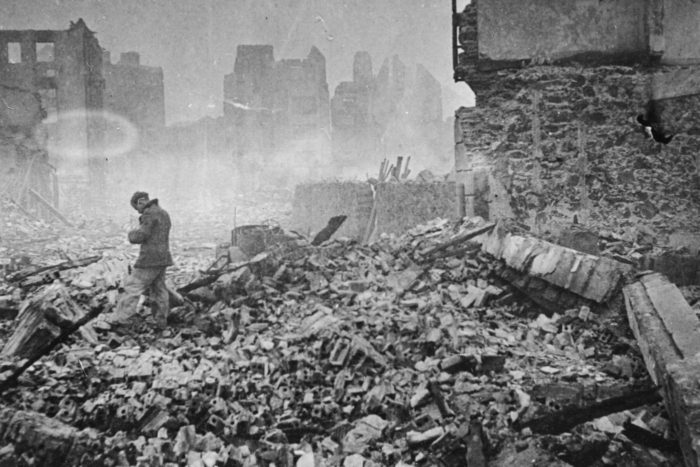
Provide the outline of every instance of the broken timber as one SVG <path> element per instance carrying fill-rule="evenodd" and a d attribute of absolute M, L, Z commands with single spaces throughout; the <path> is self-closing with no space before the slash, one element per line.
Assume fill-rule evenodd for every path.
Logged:
<path fill-rule="evenodd" d="M 639 346 L 649 373 L 652 379 L 662 390 L 666 407 L 670 415 L 687 466 L 696 467 L 700 466 L 700 321 L 677 287 L 661 274 L 654 273 L 646 275 L 623 289 L 628 319 Z"/>
<path fill-rule="evenodd" d="M 508 280 L 529 295 L 527 288 L 528 284 L 520 280 L 525 276 L 538 282 L 535 288 L 540 289 L 544 305 L 557 302 L 559 291 L 564 290 L 588 302 L 600 305 L 607 303 L 617 295 L 623 284 L 624 277 L 632 271 L 632 266 L 611 259 L 587 254 L 532 237 L 512 234 L 503 231 L 499 226 L 490 233 L 476 239 L 481 242 L 483 251 L 503 261 L 511 271 Z M 548 285 L 554 286 L 553 290 L 545 290 Z"/>
<path fill-rule="evenodd" d="M 38 274 L 44 273 L 61 271 L 87 266 L 100 260 L 103 256 L 92 256 L 75 260 L 71 260 L 56 264 L 27 270 L 23 270 L 11 275 L 6 278 L 9 283 L 18 282 Z"/>
<path fill-rule="evenodd" d="M 609 414 L 631 409 L 644 405 L 655 403 L 661 400 L 656 388 L 639 390 L 583 406 L 566 407 L 561 410 L 517 425 L 521 428 L 526 427 L 531 428 L 533 432 L 547 434 L 560 434 L 580 424 Z"/>
<path fill-rule="evenodd" d="M 67 287 L 59 282 L 46 287 L 28 299 L 23 303 L 16 319 L 16 325 L 14 331 L 5 344 L 0 355 L 4 358 L 17 356 L 31 359 L 38 355 L 41 356 L 47 353 L 57 344 L 56 339 L 64 339 L 70 334 L 79 329 L 83 337 L 89 342 L 97 343 L 95 333 L 89 326 L 80 327 L 95 316 L 92 311 L 87 313 L 73 300 Z M 6 383 L 2 382 L 0 387 Z"/>
<path fill-rule="evenodd" d="M 65 224 L 69 227 L 74 227 L 65 217 L 60 211 L 33 189 L 29 187 L 28 192 L 30 194 L 37 200 L 42 204 L 55 216 Z"/>
<path fill-rule="evenodd" d="M 478 236 L 490 231 L 497 226 L 493 222 L 485 225 L 462 233 L 447 241 L 420 253 L 422 257 L 427 257 L 444 250 L 452 246 L 458 245 Z"/>
<path fill-rule="evenodd" d="M 343 215 L 339 215 L 331 218 L 328 222 L 327 226 L 323 228 L 320 232 L 318 232 L 310 244 L 316 246 L 321 244 L 332 237 L 333 234 L 340 228 L 347 218 L 347 216 Z"/>

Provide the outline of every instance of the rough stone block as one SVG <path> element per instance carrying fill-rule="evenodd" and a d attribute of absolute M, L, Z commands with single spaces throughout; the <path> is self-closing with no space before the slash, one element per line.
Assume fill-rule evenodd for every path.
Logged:
<path fill-rule="evenodd" d="M 662 275 L 655 273 L 642 277 L 640 281 L 628 285 L 623 289 L 629 323 L 637 340 L 649 373 L 653 381 L 661 387 L 665 404 L 679 439 L 686 465 L 697 467 L 700 463 L 700 355 L 697 351 L 700 347 L 699 320 L 682 297 L 679 290 Z"/>

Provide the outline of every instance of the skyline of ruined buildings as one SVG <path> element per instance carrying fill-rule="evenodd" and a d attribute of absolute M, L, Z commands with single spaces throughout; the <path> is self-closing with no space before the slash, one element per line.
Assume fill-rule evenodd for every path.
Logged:
<path fill-rule="evenodd" d="M 234 70 L 223 78 L 223 115 L 215 118 L 209 117 L 168 127 L 162 142 L 168 152 L 193 152 L 214 155 L 232 155 L 236 161 L 251 161 L 252 166 L 263 165 L 280 157 L 307 166 L 332 165 L 346 167 L 376 163 L 383 158 L 398 155 L 415 155 L 429 160 L 438 154 L 444 161 L 452 157 L 452 146 L 445 143 L 451 136 L 451 126 L 442 118 L 442 85 L 419 63 L 412 74 L 397 55 L 383 61 L 378 73 L 374 75 L 371 56 L 365 51 L 356 52 L 352 66 L 352 80 L 338 83 L 331 99 L 326 76 L 326 59 L 319 50 L 312 46 L 306 58 L 275 58 L 273 45 L 237 45 Z"/>
<path fill-rule="evenodd" d="M 450 158 L 451 147 L 444 144 L 445 136 L 449 136 L 449 130 L 444 121 L 442 111 L 442 86 L 423 65 L 417 64 L 412 74 L 397 55 L 386 59 L 375 76 L 373 70 L 371 57 L 366 51 L 356 52 L 353 63 L 353 80 L 339 83 L 331 102 L 331 111 L 333 126 L 333 155 L 335 160 L 347 164 L 352 164 L 359 159 L 376 162 L 384 158 L 400 155 L 427 158 Z"/>
<path fill-rule="evenodd" d="M 224 97 L 223 112 L 230 129 L 227 142 L 234 155 L 241 157 L 247 154 L 268 154 L 294 148 L 303 153 L 325 153 L 330 138 L 329 91 L 326 76 L 326 59 L 316 47 L 312 47 L 307 57 L 303 59 L 287 59 L 275 60 L 273 47 L 269 45 L 238 45 L 233 72 L 224 76 Z"/>
<path fill-rule="evenodd" d="M 67 197 L 83 198 L 90 185 L 102 187 L 109 176 L 127 177 L 119 174 L 132 162 L 115 161 L 109 148 L 133 126 L 136 139 L 128 150 L 131 161 L 157 154 L 195 158 L 208 157 L 251 160 L 257 168 L 278 157 L 309 167 L 333 164 L 350 166 L 397 155 L 435 155 L 437 136 L 442 134 L 441 84 L 420 64 L 412 74 L 397 56 L 385 60 L 375 76 L 368 52 L 357 52 L 353 63 L 352 80 L 339 83 L 331 99 L 324 55 L 313 45 L 305 58 L 275 58 L 272 45 L 239 45 L 233 71 L 222 77 L 224 95 L 223 115 L 166 127 L 163 68 L 141 65 L 139 52 L 123 52 L 116 63 L 81 18 L 64 30 L 0 30 L 0 96 L 7 102 L 39 101 L 40 106 L 29 104 L 0 110 L 2 177 L 18 187 L 14 197 L 27 204 L 40 193 L 53 206 L 64 205 Z M 40 151 L 41 156 L 26 156 Z M 44 162 L 30 165 L 29 160 Z"/>

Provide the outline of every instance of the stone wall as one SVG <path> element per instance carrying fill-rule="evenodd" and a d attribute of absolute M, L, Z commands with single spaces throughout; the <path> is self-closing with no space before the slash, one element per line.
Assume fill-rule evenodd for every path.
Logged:
<path fill-rule="evenodd" d="M 454 183 L 444 182 L 426 183 L 408 182 L 406 183 L 384 183 L 378 184 L 376 189 L 377 211 L 377 223 L 376 234 L 391 233 L 400 234 L 420 224 L 436 218 L 454 218 L 457 211 Z"/>
<path fill-rule="evenodd" d="M 603 51 L 608 54 L 646 53 L 645 18 L 646 2 L 638 0 L 618 0 L 602 2 L 598 0 L 559 0 L 555 2 L 544 2 L 540 0 L 479 0 L 478 11 L 479 51 L 480 55 L 491 60 L 528 60 L 532 58 L 554 59 L 579 55 L 585 53 Z"/>
<path fill-rule="evenodd" d="M 693 95 L 661 100 L 662 118 L 668 129 L 678 135 L 667 146 L 645 138 L 636 119 L 651 96 L 651 72 L 674 72 L 678 70 L 620 66 L 582 67 L 538 66 L 526 68 L 480 74 L 475 87 L 477 107 L 457 110 L 456 141 L 463 146 L 457 153 L 458 158 L 479 159 L 492 170 L 491 196 L 497 191 L 507 198 L 505 206 L 490 199 L 491 217 L 513 216 L 535 227 L 570 222 L 576 217 L 578 222 L 629 234 L 634 237 L 641 235 L 662 236 L 676 231 L 695 232 L 700 230 L 700 193 L 697 174 L 697 149 L 700 143 L 700 95 Z"/>
<path fill-rule="evenodd" d="M 371 187 L 368 183 L 356 182 L 328 182 L 324 183 L 317 183 L 301 184 L 296 187 L 294 195 L 291 228 L 305 234 L 314 234 L 324 228 L 331 217 L 338 215 L 346 215 L 347 219 L 336 233 L 335 237 L 344 236 L 357 239 L 362 238 L 365 232 L 372 208 L 373 198 Z"/>
<path fill-rule="evenodd" d="M 378 183 L 374 196 L 369 182 L 329 182 L 298 185 L 295 191 L 291 227 L 304 234 L 315 233 L 324 227 L 330 217 L 343 214 L 349 217 L 335 235 L 359 239 L 364 237 L 370 219 L 373 205 L 376 199 L 376 226 L 375 235 L 386 233 L 400 234 L 415 226 L 436 218 L 453 218 L 456 213 L 455 183 L 444 182 L 424 183 L 415 182 L 397 183 Z"/>
<path fill-rule="evenodd" d="M 602 2 L 597 0 L 562 0 L 555 2 L 536 0 L 472 0 L 459 16 L 459 41 L 462 47 L 456 74 L 462 80 L 470 68 L 488 69 L 518 66 L 534 63 L 556 63 L 576 61 L 580 63 L 632 64 L 649 60 L 666 65 L 688 65 L 700 63 L 700 3 L 693 1 L 663 0 L 614 0 Z"/>

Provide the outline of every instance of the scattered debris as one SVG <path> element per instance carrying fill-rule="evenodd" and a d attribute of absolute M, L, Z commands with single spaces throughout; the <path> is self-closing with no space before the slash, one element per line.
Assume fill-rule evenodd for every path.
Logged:
<path fill-rule="evenodd" d="M 564 465 L 574 459 L 618 459 L 625 453 L 660 456 L 657 461 L 674 460 L 672 438 L 655 389 L 621 315 L 605 315 L 587 304 L 548 313 L 502 277 L 504 258 L 475 243 L 497 227 L 474 218 L 458 225 L 439 220 L 415 228 L 398 237 L 386 236 L 367 246 L 345 239 L 328 239 L 318 245 L 279 231 L 264 240 L 264 250 L 242 261 L 225 260 L 212 264 L 214 245 L 203 259 L 183 258 L 172 287 L 185 296 L 171 311 L 168 330 L 156 336 L 147 317 L 120 331 L 93 321 L 89 334 L 74 332 L 91 317 L 114 306 L 128 259 L 115 253 L 96 262 L 60 272 L 53 283 L 0 282 L 0 305 L 20 309 L 16 322 L 0 321 L 0 340 L 7 350 L 0 362 L 4 407 L 0 420 L 40 420 L 46 430 L 4 432 L 6 437 L 36 432 L 39 463 L 47 446 L 55 446 L 54 459 L 66 459 L 63 465 L 80 465 L 77 455 L 104 465 L 331 465 L 366 466 L 469 465 Z M 16 463 L 32 454 L 21 439 L 5 439 L 13 446 L 0 452 L 3 462 Z M 38 326 L 29 325 L 28 317 L 50 323 L 53 337 L 42 342 Z M 617 438 L 627 430 L 633 438 Z M 624 425 L 632 417 L 636 427 Z"/>

